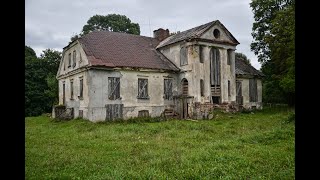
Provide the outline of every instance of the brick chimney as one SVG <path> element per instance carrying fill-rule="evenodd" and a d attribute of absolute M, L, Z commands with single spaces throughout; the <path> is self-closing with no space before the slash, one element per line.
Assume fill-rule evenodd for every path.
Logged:
<path fill-rule="evenodd" d="M 161 28 L 158 29 L 153 31 L 153 37 L 159 40 L 160 41 L 161 41 L 167 38 L 168 36 L 169 38 L 169 30 L 167 29 L 165 30 Z"/>

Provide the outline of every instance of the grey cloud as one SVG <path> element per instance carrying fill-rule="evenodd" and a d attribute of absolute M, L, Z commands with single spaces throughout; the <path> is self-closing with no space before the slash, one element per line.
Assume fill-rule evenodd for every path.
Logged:
<path fill-rule="evenodd" d="M 50 48 L 61 49 L 67 45 L 71 37 L 76 33 L 80 33 L 89 18 L 96 14 L 105 15 L 112 13 L 126 15 L 131 21 L 139 24 L 142 36 L 152 36 L 152 31 L 159 28 L 168 28 L 170 32 L 183 31 L 196 26 L 215 20 L 219 19 L 227 28 L 241 43 L 237 49 L 248 56 L 251 60 L 256 68 L 260 68 L 260 64 L 256 62 L 256 57 L 250 50 L 250 44 L 252 40 L 251 33 L 252 24 L 254 20 L 252 12 L 249 6 L 250 0 L 244 0 L 240 1 L 234 0 L 199 0 L 195 1 L 175 0 L 149 1 L 151 0 L 110 0 L 106 1 L 96 0 L 80 0 L 74 1 L 54 0 L 26 0 L 26 27 L 25 31 L 26 37 L 25 41 L 27 45 L 37 49 L 37 53 L 42 49 Z"/>

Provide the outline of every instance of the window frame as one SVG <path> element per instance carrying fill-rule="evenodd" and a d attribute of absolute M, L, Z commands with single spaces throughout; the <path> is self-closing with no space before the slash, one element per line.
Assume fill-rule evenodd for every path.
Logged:
<path fill-rule="evenodd" d="M 138 78 L 138 92 L 137 99 L 148 99 L 150 98 L 148 92 L 148 79 L 146 78 Z M 145 84 L 144 86 L 143 90 L 144 88 L 144 93 L 142 94 L 141 90 L 143 89 L 139 88 L 143 86 L 143 85 L 141 85 L 142 82 L 146 82 L 146 86 Z M 142 96 L 143 94 L 145 96 Z"/>
<path fill-rule="evenodd" d="M 169 78 L 165 78 L 164 81 L 164 99 L 167 100 L 172 100 L 173 98 L 173 79 Z M 168 81 L 171 82 L 171 86 L 168 87 Z M 169 91 L 168 89 L 169 87 Z"/>
<path fill-rule="evenodd" d="M 257 83 L 257 79 L 255 78 L 250 78 L 249 81 L 249 102 L 258 102 L 258 92 Z"/>
<path fill-rule="evenodd" d="M 121 99 L 120 94 L 120 77 L 108 77 L 108 99 L 110 100 L 114 100 Z M 117 83 L 116 85 L 114 84 Z"/>
<path fill-rule="evenodd" d="M 180 49 L 180 66 L 183 66 L 188 65 L 188 46 L 182 46 Z"/>
<path fill-rule="evenodd" d="M 83 82 L 84 84 L 83 79 L 82 77 L 80 78 L 79 79 L 79 97 L 78 95 L 79 99 L 81 99 L 82 101 L 83 97 Z"/>
<path fill-rule="evenodd" d="M 204 97 L 204 80 L 202 79 L 200 79 L 200 93 L 201 97 Z"/>
<path fill-rule="evenodd" d="M 71 51 L 68 55 L 68 68 L 71 68 Z"/>
<path fill-rule="evenodd" d="M 72 67 L 74 68 L 76 65 L 76 50 L 74 50 L 73 53 L 73 63 Z"/>
<path fill-rule="evenodd" d="M 73 79 L 70 79 L 70 100 L 74 100 L 74 83 Z"/>

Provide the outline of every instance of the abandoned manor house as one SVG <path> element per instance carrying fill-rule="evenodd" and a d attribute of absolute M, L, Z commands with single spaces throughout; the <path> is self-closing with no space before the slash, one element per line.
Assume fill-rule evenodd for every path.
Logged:
<path fill-rule="evenodd" d="M 248 109 L 262 108 L 262 85 L 261 80 L 264 75 L 242 59 L 235 59 L 235 53 L 236 47 L 239 43 L 220 21 L 216 20 L 182 32 L 170 34 L 168 29 L 165 30 L 161 28 L 153 31 L 153 37 L 106 31 L 94 31 L 71 42 L 63 49 L 62 57 L 57 74 L 59 86 L 59 104 L 53 108 L 53 117 L 69 116 L 71 118 L 84 118 L 94 122 L 121 118 L 126 119 L 133 117 L 149 116 L 153 117 L 162 116 L 171 116 L 183 119 L 200 119 L 207 118 L 209 113 L 216 108 L 221 108 L 227 111 L 236 111 L 243 108 Z"/>

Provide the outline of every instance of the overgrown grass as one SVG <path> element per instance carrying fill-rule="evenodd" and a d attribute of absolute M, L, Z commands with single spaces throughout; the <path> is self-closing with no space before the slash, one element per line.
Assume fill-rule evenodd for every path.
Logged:
<path fill-rule="evenodd" d="M 266 109 L 245 114 L 241 113 L 231 114 L 218 112 L 213 120 L 188 121 L 184 120 L 175 120 L 156 122 L 114 123 L 93 123 L 80 119 L 68 121 L 55 121 L 43 116 L 26 118 L 26 158 L 26 179 L 294 179 L 295 133 L 294 122 L 290 121 L 293 111 L 286 109 Z"/>

